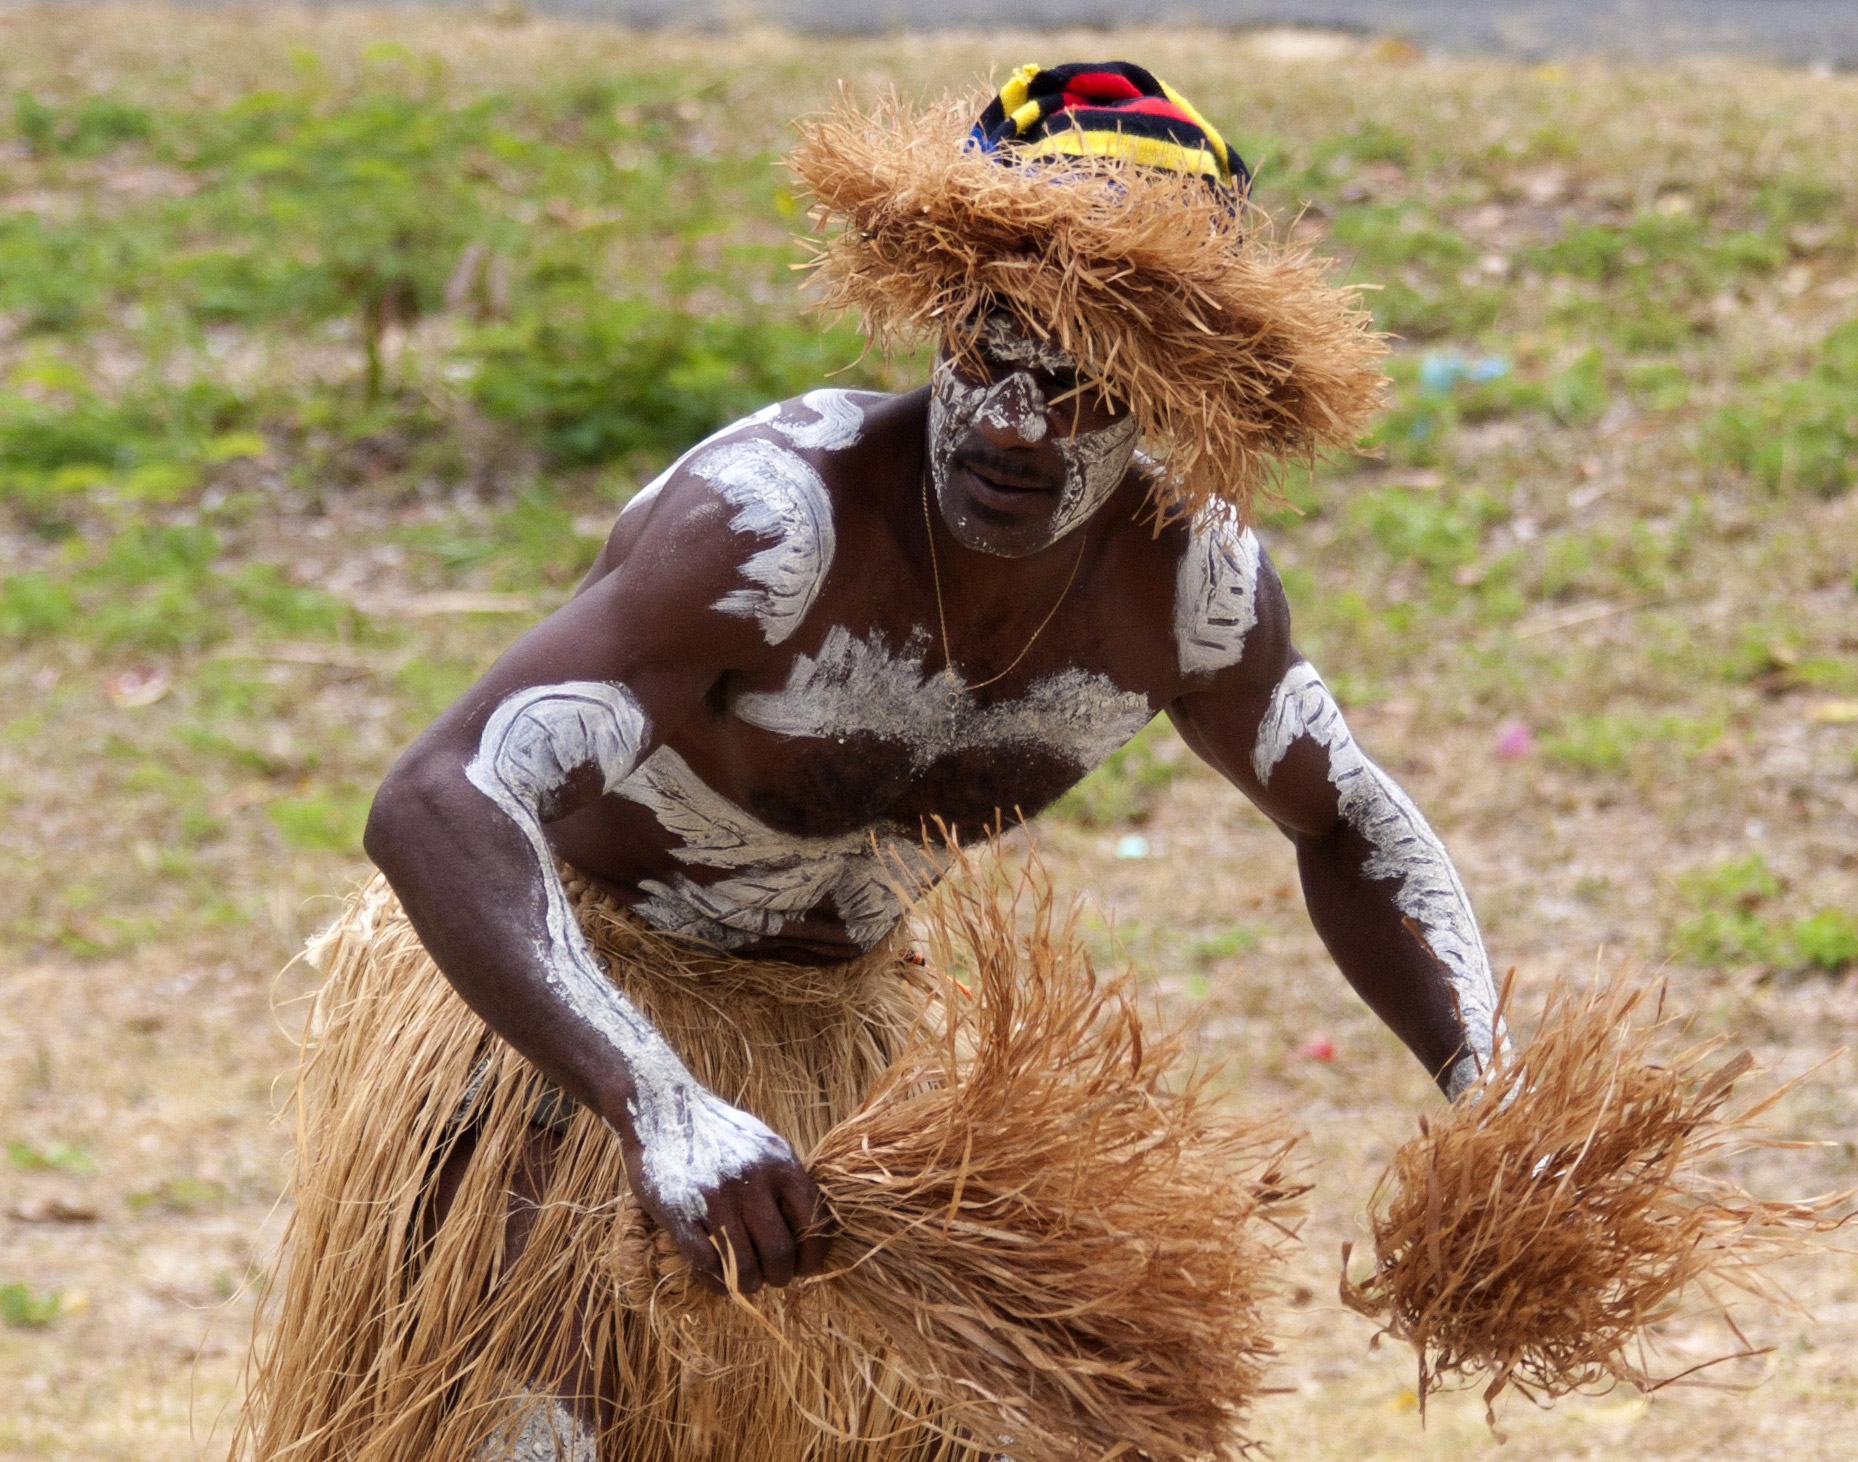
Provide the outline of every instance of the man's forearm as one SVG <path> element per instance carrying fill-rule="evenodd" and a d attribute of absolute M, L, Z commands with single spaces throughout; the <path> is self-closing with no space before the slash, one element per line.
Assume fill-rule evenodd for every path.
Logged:
<path fill-rule="evenodd" d="M 611 790 L 636 764 L 645 735 L 644 717 L 625 688 L 595 681 L 530 688 L 508 697 L 491 717 L 468 764 L 454 768 L 429 755 L 410 795 L 389 778 L 369 844 L 437 963 L 468 1003 L 541 1070 L 601 1115 L 638 1157 L 641 1178 L 661 1206 L 693 1221 L 704 1216 L 704 1189 L 759 1158 L 776 1139 L 762 1124 L 722 1103 L 698 1084 L 663 1038 L 608 977 L 588 945 L 557 875 L 541 821 L 578 775 L 597 772 L 600 789 Z"/>
<path fill-rule="evenodd" d="M 1481 961 L 1466 973 L 1446 966 L 1420 921 L 1397 906 L 1402 884 L 1371 877 L 1372 851 L 1358 832 L 1344 824 L 1329 835 L 1297 838 L 1299 869 L 1311 920 L 1350 985 L 1421 1061 L 1448 1095 L 1454 1096 L 1478 1074 L 1492 1047 L 1487 968 Z"/>
<path fill-rule="evenodd" d="M 1307 736 L 1324 748 L 1339 821 L 1334 830 L 1298 838 L 1300 862 L 1313 919 L 1349 979 L 1454 1095 L 1474 1077 L 1493 1049 L 1496 994 L 1486 953 L 1468 897 L 1442 844 L 1412 801 L 1356 744 L 1328 690 L 1311 666 L 1299 662 L 1276 688 L 1253 749 L 1253 772 L 1265 785 L 1291 745 Z"/>

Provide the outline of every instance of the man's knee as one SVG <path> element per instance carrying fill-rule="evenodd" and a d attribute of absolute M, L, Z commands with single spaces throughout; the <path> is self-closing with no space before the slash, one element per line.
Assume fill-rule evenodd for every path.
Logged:
<path fill-rule="evenodd" d="M 511 1420 L 488 1438 L 478 1450 L 473 1462 L 600 1462 L 597 1430 L 560 1399 L 525 1390 L 510 1399 Z"/>

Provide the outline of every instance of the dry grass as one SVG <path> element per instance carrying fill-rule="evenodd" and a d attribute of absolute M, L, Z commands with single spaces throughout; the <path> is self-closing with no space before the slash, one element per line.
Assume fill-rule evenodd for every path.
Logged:
<path fill-rule="evenodd" d="M 1812 1236 L 1838 1225 L 1829 1215 L 1849 1194 L 1792 1202 L 1753 1198 L 1720 1173 L 1725 1161 L 1758 1148 L 1795 1146 L 1758 1125 L 1786 1091 L 1723 1110 L 1755 1064 L 1746 1050 L 1719 1062 L 1723 1039 L 1717 1037 L 1655 1062 L 1652 1050 L 1680 1021 L 1663 1013 L 1663 990 L 1620 971 L 1581 992 L 1557 986 L 1529 1046 L 1492 1066 L 1469 1096 L 1400 1148 L 1369 1205 L 1376 1267 L 1363 1282 L 1342 1281 L 1342 1300 L 1419 1354 L 1419 1401 L 1449 1383 L 1481 1380 L 1493 1428 L 1495 1399 L 1510 1386 L 1542 1405 L 1575 1392 L 1609 1390 L 1623 1381 L 1647 1393 L 1752 1351 L 1728 1315 L 1724 1291 L 1784 1302 L 1764 1271 L 1778 1260 L 1800 1256 Z M 1662 1376 L 1647 1354 L 1651 1328 L 1677 1316 L 1687 1304 L 1721 1316 L 1738 1345 L 1728 1353 Z"/>

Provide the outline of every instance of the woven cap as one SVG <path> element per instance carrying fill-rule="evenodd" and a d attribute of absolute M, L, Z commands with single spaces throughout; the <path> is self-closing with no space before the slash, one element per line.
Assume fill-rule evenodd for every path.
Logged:
<path fill-rule="evenodd" d="M 1219 132 L 1179 93 L 1145 69 L 1128 62 L 1070 63 L 1052 68 L 1020 66 L 974 124 L 970 144 L 989 154 L 1010 146 L 1018 157 L 1093 156 L 1122 158 L 1143 166 L 1204 177 L 1222 190 L 1243 193 L 1251 179 L 1243 161 L 1229 149 Z"/>

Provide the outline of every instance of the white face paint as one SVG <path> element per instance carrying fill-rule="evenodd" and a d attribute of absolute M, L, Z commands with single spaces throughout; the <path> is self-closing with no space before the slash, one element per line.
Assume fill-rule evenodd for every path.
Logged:
<path fill-rule="evenodd" d="M 544 897 L 544 934 L 535 951 L 545 979 L 562 1003 L 607 1042 L 632 1074 L 635 1090 L 629 1111 L 641 1149 L 641 1184 L 660 1205 L 694 1223 L 706 1216 L 705 1192 L 765 1157 L 787 1154 L 786 1144 L 761 1122 L 721 1101 L 694 1080 L 668 1044 L 609 979 L 584 938 L 556 871 L 541 821 L 575 772 L 588 767 L 598 770 L 604 791 L 618 790 L 633 772 L 647 737 L 646 717 L 624 686 L 598 682 L 568 682 L 519 690 L 500 703 L 485 727 L 476 753 L 465 770 L 468 781 L 498 806 L 522 832 L 534 853 Z"/>
<path fill-rule="evenodd" d="M 1139 429 L 1137 419 L 1132 415 L 1099 429 L 1054 438 L 1055 444 L 1066 464 L 1065 484 L 1052 520 L 1052 534 L 1055 542 L 1096 512 L 1118 487 L 1128 470 Z"/>
<path fill-rule="evenodd" d="M 909 749 L 915 772 L 956 751 L 1038 747 L 1084 771 L 1098 765 L 1145 726 L 1155 712 L 1144 695 L 1122 689 L 1105 675 L 1072 668 L 1032 683 L 1019 699 L 984 705 L 970 693 L 962 676 L 926 668 L 927 632 L 916 630 L 900 656 L 891 654 L 880 630 L 872 630 L 862 641 L 834 625 L 815 656 L 797 656 L 780 692 L 742 692 L 731 698 L 730 710 L 745 722 L 782 735 L 826 738 L 868 733 Z"/>
<path fill-rule="evenodd" d="M 1262 552 L 1254 534 L 1243 526 L 1235 511 L 1222 503 L 1205 508 L 1194 521 L 1190 540 L 1176 568 L 1174 634 L 1181 673 L 1188 676 L 1210 674 L 1241 662 L 1246 637 L 1257 622 L 1257 587 Z"/>
<path fill-rule="evenodd" d="M 801 837 L 769 827 L 709 787 L 676 752 L 662 746 L 618 789 L 620 795 L 648 809 L 666 832 L 682 841 L 673 855 L 686 864 L 734 875 L 714 881 L 697 881 L 681 873 L 669 881 L 647 880 L 640 887 L 648 896 L 636 910 L 657 927 L 731 950 L 778 934 L 790 923 L 831 905 L 859 947 L 871 949 L 891 932 L 901 915 L 898 888 L 912 894 L 930 887 L 940 875 L 940 864 L 927 854 L 917 833 L 898 827 L 873 827 L 833 837 Z"/>
<path fill-rule="evenodd" d="M 1046 439 L 1050 404 L 1034 376 L 1025 371 L 1013 371 L 987 387 L 964 382 L 948 360 L 939 360 L 933 370 L 930 399 L 928 468 L 932 487 L 952 531 L 965 546 L 991 552 L 960 504 L 948 494 L 948 478 L 955 454 L 972 431 L 983 424 L 1012 434 L 1030 447 Z M 1125 477 L 1139 433 L 1139 422 L 1131 415 L 1098 429 L 1051 438 L 1064 463 L 1064 478 L 1043 545 L 1057 542 L 1101 507 Z M 1055 346 L 1022 338 L 992 317 L 982 331 L 988 351 L 996 359 L 1053 372 L 1073 371 L 1076 361 Z"/>
<path fill-rule="evenodd" d="M 988 314 L 983 324 L 980 338 L 987 351 L 994 359 L 1012 364 L 1033 366 L 1050 374 L 1075 374 L 1079 366 L 1076 358 L 1052 341 L 1021 333 L 1007 316 L 997 312 Z"/>
<path fill-rule="evenodd" d="M 757 438 L 728 441 L 704 450 L 690 461 L 688 472 L 710 484 L 737 511 L 730 524 L 733 530 L 774 540 L 771 545 L 746 560 L 741 574 L 757 587 L 733 590 L 711 606 L 722 613 L 757 620 L 768 644 L 779 644 L 798 628 L 818 596 L 832 563 L 836 542 L 831 501 L 821 476 L 807 461 L 789 449 Z"/>
<path fill-rule="evenodd" d="M 1263 785 L 1297 739 L 1308 735 L 1325 749 L 1342 816 L 1374 849 L 1363 868 L 1367 878 L 1401 880 L 1392 900 L 1397 910 L 1414 921 L 1443 966 L 1457 1000 L 1470 1057 L 1461 1058 L 1448 1078 L 1448 1094 L 1455 1097 L 1477 1074 L 1492 1053 L 1496 993 L 1487 955 L 1468 897 L 1440 840 L 1407 795 L 1358 748 L 1324 682 L 1305 662 L 1292 667 L 1276 687 L 1253 750 L 1253 770 Z"/>

